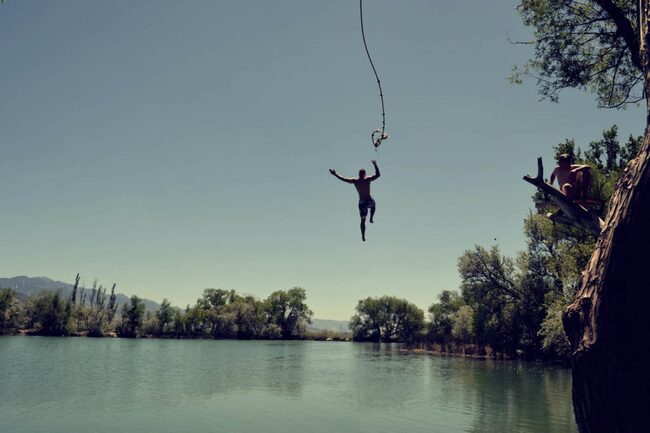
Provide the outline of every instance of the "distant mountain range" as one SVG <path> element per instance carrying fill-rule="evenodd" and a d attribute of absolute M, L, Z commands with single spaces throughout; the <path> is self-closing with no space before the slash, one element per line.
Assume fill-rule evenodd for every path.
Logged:
<path fill-rule="evenodd" d="M 44 291 L 55 291 L 60 290 L 64 296 L 70 296 L 72 292 L 73 288 L 72 284 L 52 280 L 45 277 L 36 277 L 18 276 L 10 278 L 0 278 L 0 288 L 11 288 L 17 293 L 19 298 L 24 301 L 29 297 L 33 295 L 38 294 Z M 147 299 L 143 299 L 146 311 L 156 311 L 160 306 L 157 302 Z M 129 297 L 121 293 L 116 293 L 116 301 L 117 305 L 121 305 L 129 300 Z M 91 289 L 86 288 L 84 289 L 90 291 Z M 109 286 L 107 290 L 111 290 Z"/>
<path fill-rule="evenodd" d="M 55 291 L 60 290 L 64 296 L 70 296 L 74 285 L 65 282 L 55 281 L 45 277 L 37 277 L 17 276 L 10 278 L 0 278 L 0 288 L 11 288 L 17 293 L 19 298 L 24 301 L 31 296 L 46 291 Z M 314 319 L 313 319 L 309 329 L 318 330 L 326 330 L 338 332 L 350 332 L 348 327 L 349 321 Z M 147 299 L 143 299 L 146 311 L 155 311 L 161 306 L 157 302 Z M 121 293 L 117 293 L 116 301 L 119 306 L 128 301 L 129 297 Z"/>

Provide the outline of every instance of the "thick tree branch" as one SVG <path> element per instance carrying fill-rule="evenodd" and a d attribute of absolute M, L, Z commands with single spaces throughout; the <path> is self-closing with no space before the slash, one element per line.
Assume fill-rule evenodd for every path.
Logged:
<path fill-rule="evenodd" d="M 632 24 L 621 9 L 611 0 L 594 0 L 610 17 L 614 22 L 617 28 L 617 33 L 622 37 L 630 51 L 632 62 L 637 68 L 642 69 L 640 55 L 640 48 L 638 36 Z"/>

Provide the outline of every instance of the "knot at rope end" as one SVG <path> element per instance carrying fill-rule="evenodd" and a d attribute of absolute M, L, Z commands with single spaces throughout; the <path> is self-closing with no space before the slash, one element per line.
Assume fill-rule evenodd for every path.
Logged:
<path fill-rule="evenodd" d="M 380 130 L 375 130 L 371 135 L 371 139 L 375 148 L 377 148 L 381 145 L 382 141 L 383 141 L 389 138 L 389 134 Z"/>

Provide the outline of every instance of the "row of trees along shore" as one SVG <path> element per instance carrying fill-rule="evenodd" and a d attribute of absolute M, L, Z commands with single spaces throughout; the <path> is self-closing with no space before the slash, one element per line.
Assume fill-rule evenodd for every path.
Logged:
<path fill-rule="evenodd" d="M 445 353 L 483 356 L 522 357 L 565 361 L 570 356 L 570 345 L 562 326 L 562 313 L 575 295 L 581 274 L 595 246 L 594 236 L 583 230 L 551 222 L 545 215 L 555 210 L 548 197 L 538 191 L 533 196 L 534 210 L 523 220 L 527 248 L 514 258 L 504 256 L 497 246 L 476 246 L 459 256 L 460 291 L 444 290 L 428 309 L 428 315 L 415 304 L 395 296 L 371 297 L 359 301 L 349 324 L 355 341 L 407 342 L 411 347 Z M 85 289 L 78 288 L 78 275 L 72 294 L 65 298 L 58 292 L 44 292 L 21 303 L 10 289 L 0 291 L 0 333 L 11 333 L 23 329 L 38 335 L 69 335 L 182 338 L 295 339 L 327 337 L 345 339 L 343 334 L 313 334 L 307 328 L 313 314 L 306 304 L 306 291 L 301 288 L 273 292 L 268 298 L 261 300 L 251 296 L 243 296 L 232 290 L 206 289 L 194 305 L 181 309 L 173 307 L 166 298 L 156 312 L 145 311 L 144 301 L 135 295 L 119 308 L 116 304 L 115 285 L 109 293 L 102 286 Z M 628 162 L 638 150 L 640 138 L 630 136 L 624 144 L 619 143 L 617 126 L 604 130 L 601 139 L 592 142 L 584 149 L 578 148 L 573 140 L 567 140 L 553 147 L 556 155 L 569 153 L 577 163 L 586 163 L 592 167 L 591 197 L 604 203 L 594 211 L 603 216 L 615 184 Z"/>
<path fill-rule="evenodd" d="M 305 304 L 306 294 L 304 289 L 295 287 L 286 291 L 281 290 L 273 292 L 267 299 L 259 300 L 252 296 L 241 296 L 233 290 L 206 289 L 194 305 L 182 309 L 173 307 L 167 299 L 163 300 L 157 311 L 146 311 L 144 300 L 134 295 L 120 307 L 116 303 L 115 284 L 109 295 L 103 286 L 84 289 L 78 287 L 79 275 L 70 296 L 63 296 L 60 291 L 46 291 L 30 297 L 21 303 L 12 289 L 0 289 L 0 333 L 9 334 L 24 331 L 30 334 L 52 336 L 83 335 L 94 337 L 115 336 L 131 338 L 140 337 L 187 338 L 287 339 L 304 338 L 313 313 Z"/>

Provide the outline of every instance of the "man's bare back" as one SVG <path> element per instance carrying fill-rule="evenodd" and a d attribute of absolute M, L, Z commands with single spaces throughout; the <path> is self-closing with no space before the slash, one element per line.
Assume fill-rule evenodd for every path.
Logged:
<path fill-rule="evenodd" d="M 357 191 L 359 195 L 359 200 L 368 200 L 372 198 L 370 194 L 370 183 L 376 179 L 366 178 L 359 178 L 354 180 L 354 184 Z"/>
<path fill-rule="evenodd" d="M 366 173 L 364 169 L 359 170 L 359 178 L 348 178 L 338 175 L 334 169 L 329 170 L 332 175 L 345 182 L 354 184 L 359 196 L 359 204 L 358 204 L 361 220 L 361 226 L 362 240 L 365 241 L 365 220 L 369 210 L 370 210 L 370 223 L 374 222 L 373 218 L 376 210 L 376 204 L 370 193 L 370 183 L 380 177 L 380 172 L 375 160 L 373 160 L 372 163 L 375 169 L 375 175 L 366 178 Z"/>

